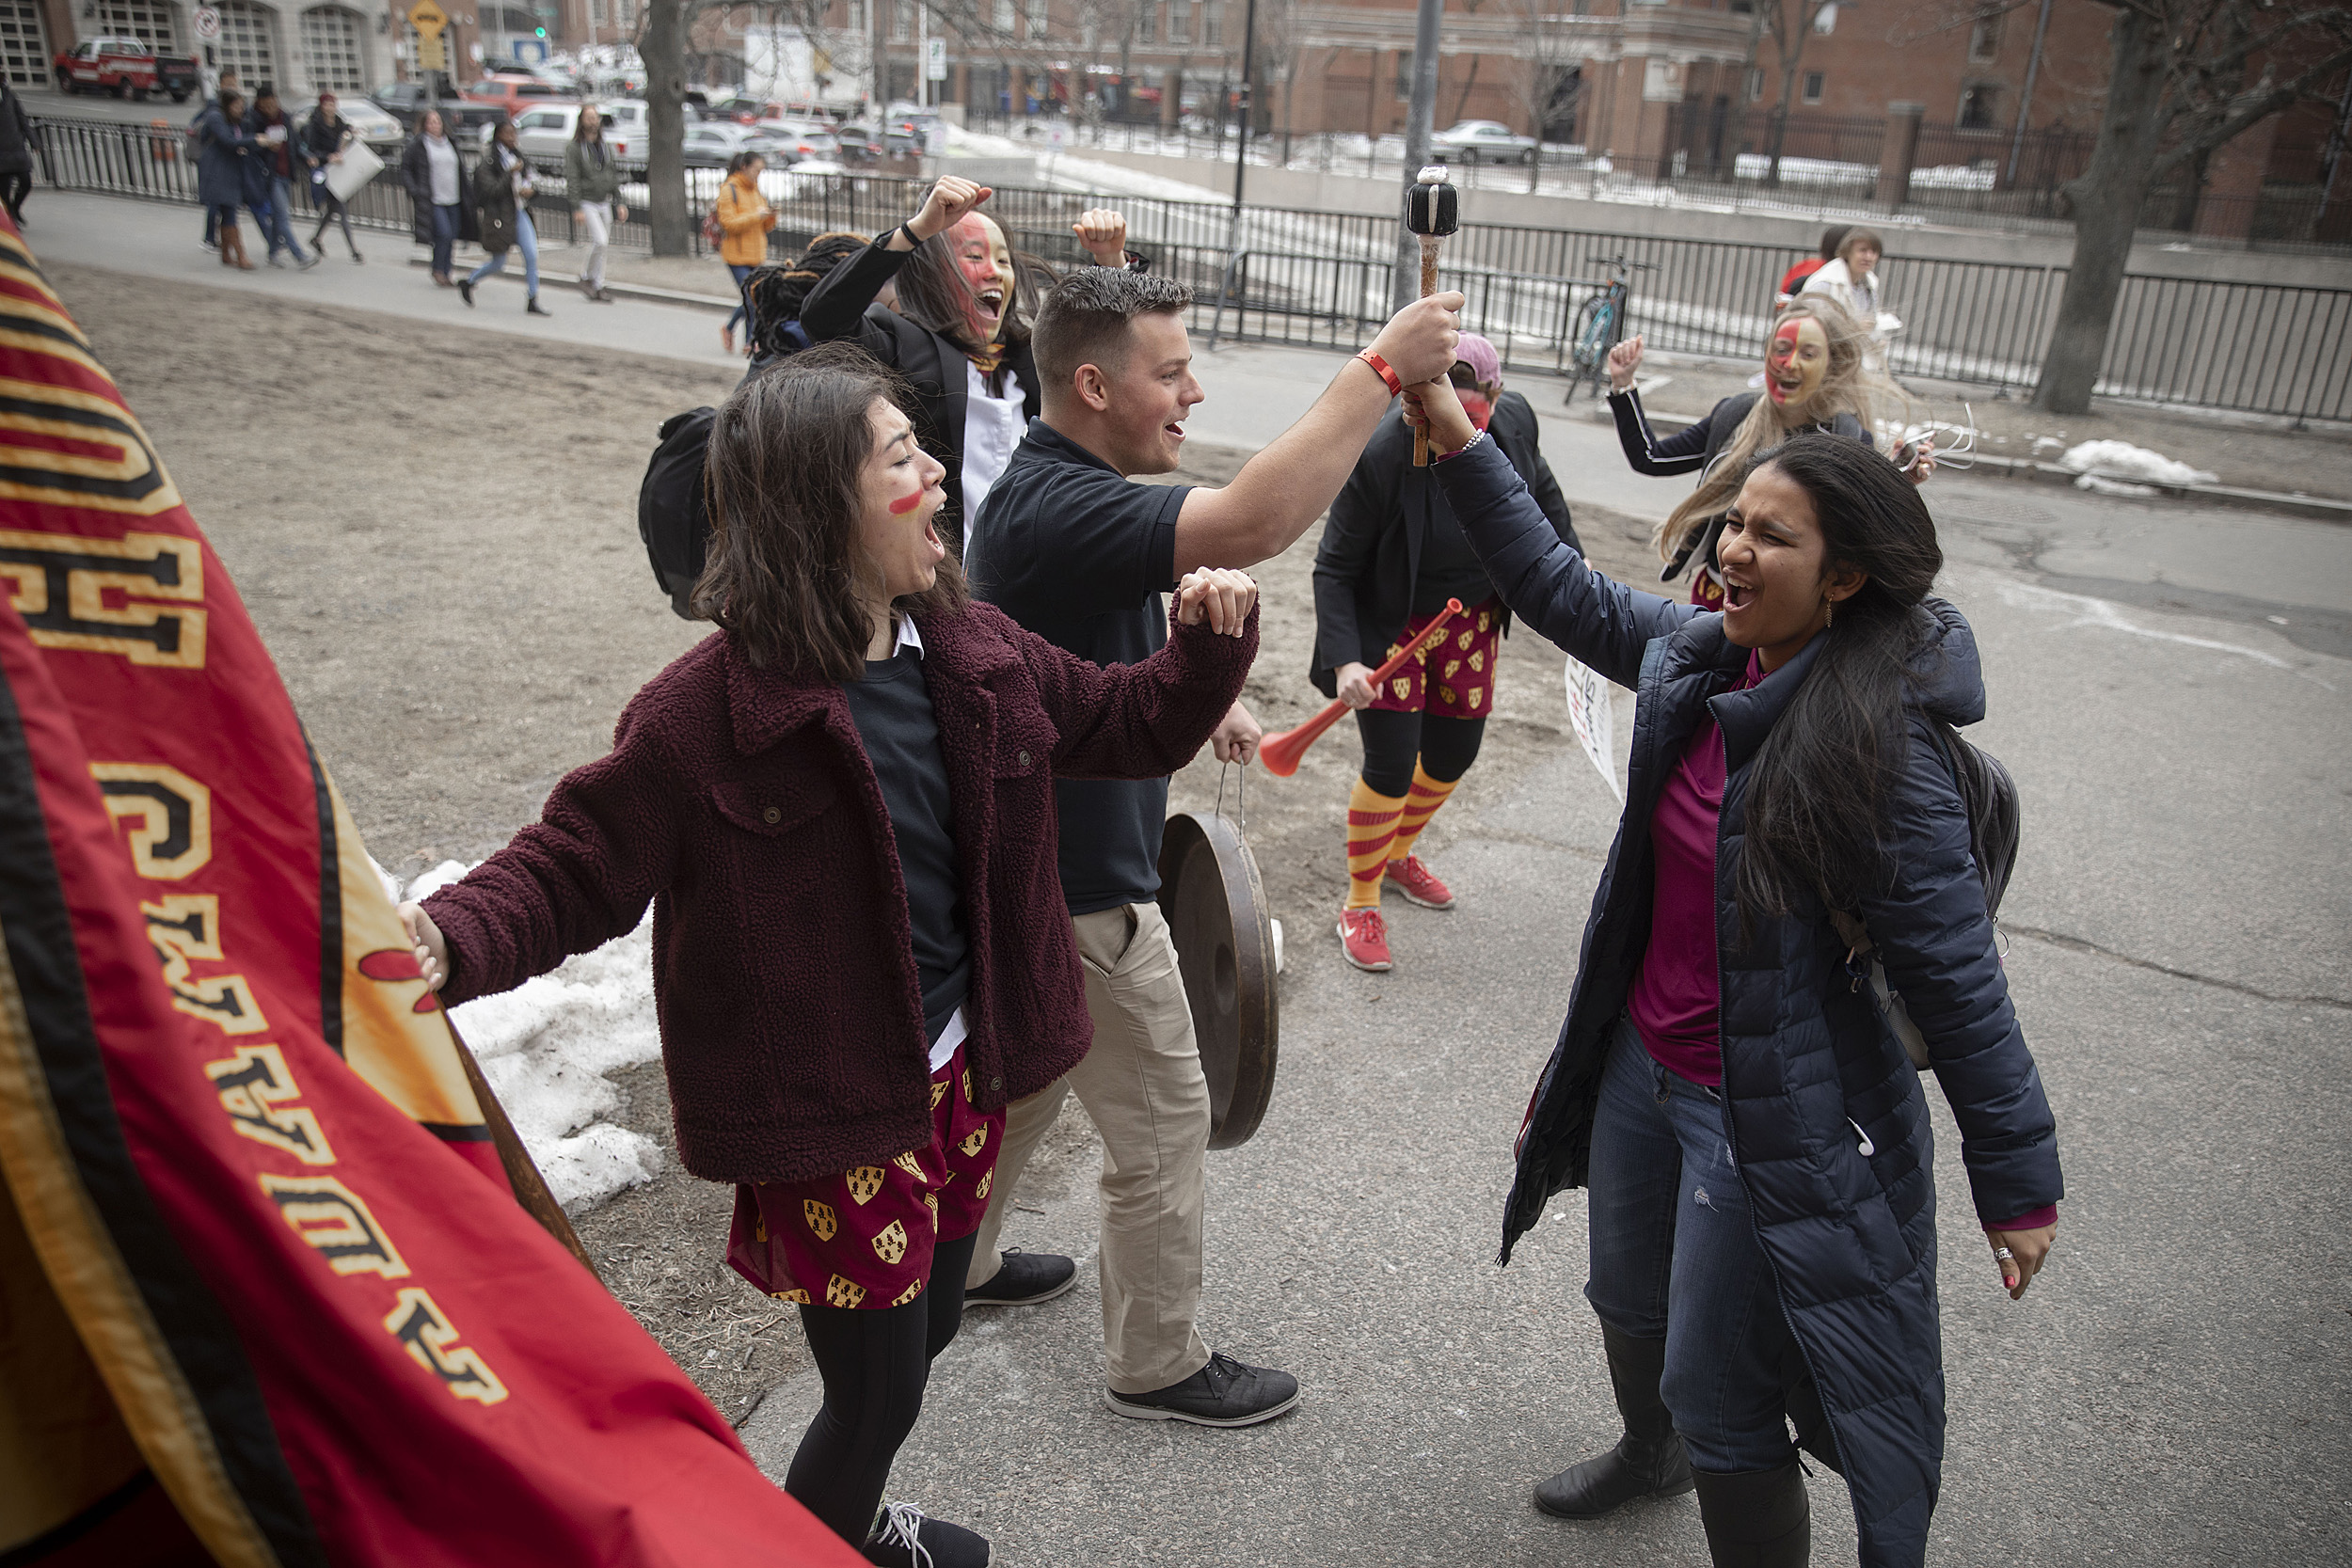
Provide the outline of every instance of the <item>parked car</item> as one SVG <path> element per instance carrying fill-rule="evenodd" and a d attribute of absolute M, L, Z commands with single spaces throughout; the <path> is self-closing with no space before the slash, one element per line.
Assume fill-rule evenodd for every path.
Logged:
<path fill-rule="evenodd" d="M 714 100 L 707 106 L 707 113 L 710 118 L 729 119 L 741 124 L 753 124 L 762 119 L 781 115 L 784 107 L 779 103 L 743 96 L 735 96 Z"/>
<path fill-rule="evenodd" d="M 143 100 L 151 92 L 167 92 L 174 103 L 184 103 L 201 85 L 198 62 L 191 56 L 157 55 L 146 41 L 134 38 L 94 38 L 53 57 L 53 69 L 59 90 L 69 94 L 91 91 L 110 93 L 118 97 Z"/>
<path fill-rule="evenodd" d="M 353 128 L 359 139 L 380 153 L 388 147 L 396 147 L 405 139 L 405 134 L 398 119 L 368 99 L 354 97 L 338 101 L 338 115 Z M 301 119 L 312 111 L 305 110 Z"/>
<path fill-rule="evenodd" d="M 573 139 L 584 104 L 538 104 L 524 110 L 516 119 L 518 150 L 534 166 L 560 170 L 566 145 Z M 645 143 L 639 136 L 622 125 L 605 105 L 596 105 L 604 124 L 604 137 L 615 163 L 624 167 L 642 167 L 646 160 Z M 480 133 L 485 147 L 495 126 L 487 126 Z"/>
<path fill-rule="evenodd" d="M 1466 165 L 1502 163 L 1533 164 L 1537 153 L 1534 137 L 1517 135 L 1501 123 L 1488 120 L 1465 120 L 1431 137 L 1431 154 L 1441 162 L 1460 161 Z"/>
<path fill-rule="evenodd" d="M 895 154 L 921 154 L 926 149 L 933 133 L 941 129 L 943 123 L 937 116 L 926 113 L 916 113 L 903 116 L 887 118 L 882 128 L 884 152 Z"/>
<path fill-rule="evenodd" d="M 429 101 L 426 85 L 415 82 L 402 82 L 384 85 L 369 95 L 367 101 L 392 117 L 405 132 L 413 132 Z M 498 104 L 481 103 L 455 96 L 445 90 L 439 95 L 438 105 L 445 125 L 459 133 L 496 123 L 507 112 Z"/>
<path fill-rule="evenodd" d="M 834 160 L 842 150 L 841 142 L 830 127 L 803 119 L 771 118 L 760 119 L 754 127 L 794 154 L 796 161 L 809 159 Z"/>
<path fill-rule="evenodd" d="M 527 107 L 550 102 L 572 101 L 569 89 L 533 76 L 517 73 L 501 73 L 469 85 L 463 89 L 462 98 L 476 103 L 494 104 L 509 117 L 517 116 Z"/>
<path fill-rule="evenodd" d="M 884 142 L 880 126 L 862 122 L 846 122 L 835 129 L 834 133 L 841 158 L 864 161 L 881 156 L 884 150 Z"/>
<path fill-rule="evenodd" d="M 684 166 L 689 168 L 723 168 L 738 152 L 750 151 L 758 152 L 771 167 L 782 168 L 796 163 L 798 156 L 789 144 L 755 127 L 739 125 L 731 121 L 716 120 L 688 125 L 683 141 Z"/>

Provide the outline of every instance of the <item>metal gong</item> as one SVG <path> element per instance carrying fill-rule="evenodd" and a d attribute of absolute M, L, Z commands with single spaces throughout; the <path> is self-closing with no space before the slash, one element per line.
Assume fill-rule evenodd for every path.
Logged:
<path fill-rule="evenodd" d="M 1210 1148 L 1235 1148 L 1252 1137 L 1269 1103 L 1277 1067 L 1279 1024 L 1273 938 L 1260 875 L 1252 854 L 1232 821 L 1219 815 L 1194 812 L 1173 816 L 1167 821 L 1159 863 L 1161 909 L 1170 927 L 1211 1099 Z"/>

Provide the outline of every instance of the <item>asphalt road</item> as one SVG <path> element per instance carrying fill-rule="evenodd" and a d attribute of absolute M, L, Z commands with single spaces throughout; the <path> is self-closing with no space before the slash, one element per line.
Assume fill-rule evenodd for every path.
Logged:
<path fill-rule="evenodd" d="M 1939 1116 L 1950 1443 L 1933 1560 L 1950 1563 L 2318 1563 L 2352 1559 L 2351 1355 L 2352 1204 L 2340 1175 L 2352 1087 L 2346 842 L 2352 842 L 2352 660 L 2342 607 L 2352 585 L 2352 530 L 1948 475 L 1930 492 L 1950 561 L 1944 587 L 1978 627 L 1993 705 L 1974 737 L 2011 766 L 2025 793 L 2026 849 L 2005 910 L 2009 974 L 2058 1112 L 2069 1187 L 2055 1259 L 2024 1304 L 2007 1302 L 1975 1232 L 1949 1119 Z M 1705 1548 L 1689 1498 L 1577 1527 L 1534 1513 L 1529 1485 L 1612 1439 L 1614 1422 L 1581 1278 L 1582 1205 L 1568 1194 L 1506 1272 L 1493 1263 L 1512 1134 L 1565 1004 L 1583 913 L 1613 826 L 1614 803 L 1587 762 L 1568 751 L 1473 773 L 1425 841 L 1462 902 L 1453 914 L 1393 908 L 1402 968 L 1368 977 L 1340 964 L 1323 911 L 1289 911 L 1282 1068 L 1272 1112 L 1250 1145 L 1211 1157 L 1207 1334 L 1216 1347 L 1297 1371 L 1307 1394 L 1296 1413 L 1244 1433 L 1131 1423 L 1101 1404 L 1098 1293 L 1091 1282 L 1039 1309 L 977 1313 L 941 1363 L 893 1493 L 993 1535 L 1006 1564 L 1700 1563 Z M 46 257 L 548 340 L 707 361 L 706 318 L 635 302 L 527 323 L 516 307 L 459 314 L 398 265 L 228 276 L 195 248 L 189 213 L 41 194 L 32 236 Z M 1286 422 L 1343 361 L 1329 356 L 1244 349 L 1203 358 L 1202 436 L 1253 442 Z M 1547 418 L 1545 444 L 1571 499 L 1654 515 L 1679 487 L 1631 477 L 1601 427 Z M 1092 1257 L 1090 1182 L 1025 1186 L 1008 1240 Z M 771 1393 L 743 1433 L 779 1476 L 813 1399 L 805 1378 Z M 1820 1561 L 1851 1560 L 1851 1518 L 1837 1481 L 1815 1480 Z"/>

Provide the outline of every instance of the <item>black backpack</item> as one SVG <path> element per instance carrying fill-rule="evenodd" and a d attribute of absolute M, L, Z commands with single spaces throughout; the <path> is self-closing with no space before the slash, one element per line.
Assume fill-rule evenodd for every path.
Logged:
<path fill-rule="evenodd" d="M 656 578 L 680 618 L 698 619 L 691 606 L 691 593 L 704 569 L 707 545 L 714 522 L 705 470 L 705 460 L 716 412 L 711 406 L 702 406 L 672 417 L 660 426 L 659 441 L 640 488 L 640 531 Z"/>

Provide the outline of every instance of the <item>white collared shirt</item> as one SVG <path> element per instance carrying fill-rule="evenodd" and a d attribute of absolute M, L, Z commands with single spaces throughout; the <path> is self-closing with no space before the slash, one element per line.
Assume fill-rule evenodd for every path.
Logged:
<path fill-rule="evenodd" d="M 990 488 L 1002 475 L 1025 431 L 1023 390 L 1016 373 L 1007 368 L 1003 372 L 1005 390 L 1001 396 L 991 391 L 987 377 L 967 357 L 967 408 L 963 433 L 961 468 L 962 519 L 966 533 Z"/>

